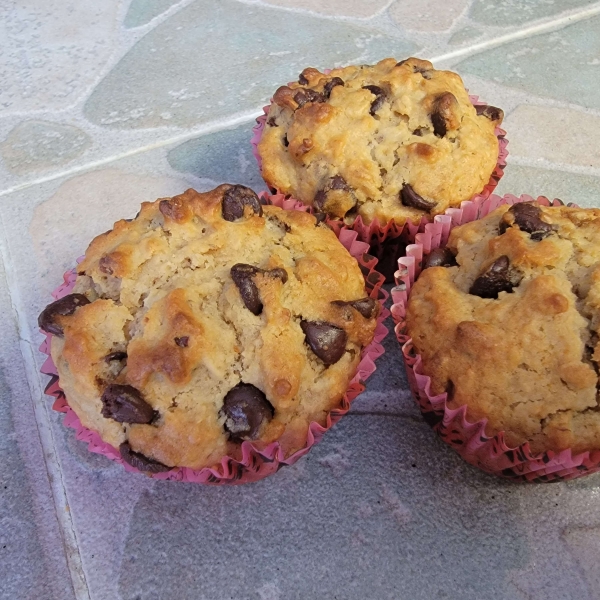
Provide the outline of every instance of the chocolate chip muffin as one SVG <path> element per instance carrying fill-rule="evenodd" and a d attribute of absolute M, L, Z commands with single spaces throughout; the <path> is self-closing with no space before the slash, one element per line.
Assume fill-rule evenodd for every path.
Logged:
<path fill-rule="evenodd" d="M 191 189 L 181 195 L 144 204 L 135 219 L 118 221 L 113 229 L 93 239 L 79 268 L 73 293 L 49 305 L 39 316 L 40 327 L 52 335 L 51 353 L 69 403 L 85 427 L 98 432 L 104 441 L 117 448 L 126 462 L 144 471 L 159 472 L 177 466 L 197 469 L 218 464 L 223 456 L 241 457 L 241 442 L 251 440 L 258 449 L 278 440 L 286 456 L 305 446 L 309 422 L 325 424 L 328 411 L 338 406 L 359 362 L 362 348 L 372 341 L 380 305 L 366 295 L 364 281 L 358 264 L 326 226 L 318 224 L 311 214 L 262 205 L 253 191 L 241 185 L 223 185 L 205 194 Z"/>
<path fill-rule="evenodd" d="M 600 353 L 600 209 L 537 206 L 534 202 L 499 207 L 485 218 L 453 229 L 446 250 L 432 251 L 425 263 L 425 268 L 412 289 L 408 304 L 406 324 L 416 352 L 422 356 L 422 373 L 431 377 L 431 395 L 447 392 L 449 408 L 467 407 L 467 417 L 470 422 L 487 419 L 486 433 L 491 436 L 504 430 L 509 447 L 529 442 L 532 452 L 559 451 L 570 448 L 576 453 L 600 448 L 600 414 L 599 375 Z"/>
<path fill-rule="evenodd" d="M 474 108 L 458 74 L 452 72 L 435 70 L 430 62 L 413 58 L 398 62 L 390 57 L 373 66 L 351 66 L 337 69 L 325 74 L 313 68 L 304 69 L 297 82 L 276 90 L 258 148 L 264 178 L 268 185 L 349 224 L 360 214 L 365 224 L 377 219 L 381 223 L 396 222 L 402 226 L 408 219 L 417 223 L 425 215 L 436 215 L 480 193 L 489 181 L 498 159 L 499 147 L 494 131 L 504 118 L 502 110 L 489 106 Z"/>

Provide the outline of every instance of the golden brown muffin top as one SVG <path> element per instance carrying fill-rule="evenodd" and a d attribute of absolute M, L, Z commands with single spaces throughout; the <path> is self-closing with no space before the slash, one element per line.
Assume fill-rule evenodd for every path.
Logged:
<path fill-rule="evenodd" d="M 313 68 L 304 69 L 297 83 L 280 87 L 275 93 L 258 149 L 262 162 L 262 175 L 269 185 L 335 217 L 351 222 L 360 214 L 366 223 L 377 219 L 383 223 L 394 221 L 401 225 L 408 219 L 418 222 L 422 216 L 442 213 L 481 192 L 488 182 L 497 162 L 499 149 L 494 130 L 502 121 L 502 111 L 493 107 L 474 108 L 461 79 L 455 72 L 435 70 L 430 62 L 414 58 L 399 62 L 390 57 L 375 64 L 334 69 L 327 75 Z"/>

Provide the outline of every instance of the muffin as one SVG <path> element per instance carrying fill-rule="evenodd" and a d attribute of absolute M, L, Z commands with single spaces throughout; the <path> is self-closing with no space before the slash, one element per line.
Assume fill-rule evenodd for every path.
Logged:
<path fill-rule="evenodd" d="M 357 263 L 328 228 L 306 213 L 262 205 L 253 190 L 240 185 L 223 185 L 205 194 L 190 190 L 178 196 L 144 204 L 135 219 L 118 221 L 113 229 L 93 239 L 79 268 L 73 292 L 48 306 L 39 316 L 40 327 L 52 335 L 51 354 L 69 404 L 84 426 L 98 433 L 103 441 L 118 449 L 124 461 L 141 470 L 156 473 L 176 466 L 197 469 L 214 466 L 225 456 L 240 457 L 244 440 L 260 449 L 278 440 L 286 457 L 305 445 L 310 422 L 326 423 L 328 412 L 339 405 L 359 362 L 362 348 L 372 341 L 380 305 L 366 295 L 364 280 Z"/>
<path fill-rule="evenodd" d="M 257 149 L 264 179 L 270 187 L 291 195 L 321 212 L 350 224 L 359 216 L 367 224 L 376 220 L 382 224 L 393 222 L 401 226 L 409 220 L 418 224 L 422 217 L 440 214 L 481 192 L 491 179 L 499 158 L 499 143 L 494 131 L 502 121 L 503 111 L 491 106 L 473 106 L 461 79 L 456 73 L 435 70 L 430 62 L 413 58 L 399 62 L 389 57 L 373 66 L 352 66 L 335 69 L 326 74 L 312 68 L 304 69 L 297 82 L 279 88 L 274 95 Z"/>
<path fill-rule="evenodd" d="M 411 290 L 406 316 L 406 334 L 411 336 L 414 353 L 420 355 L 419 373 L 430 378 L 429 399 L 447 393 L 444 428 L 455 428 L 447 423 L 455 410 L 465 406 L 468 423 L 483 422 L 485 432 L 463 423 L 453 432 L 446 431 L 452 446 L 452 437 L 460 438 L 458 429 L 471 430 L 474 446 L 468 453 L 465 440 L 457 440 L 456 448 L 475 459 L 475 447 L 488 436 L 500 436 L 497 443 L 485 453 L 490 467 L 504 442 L 510 448 L 526 448 L 516 455 L 507 453 L 502 460 L 526 464 L 528 453 L 545 458 L 532 468 L 544 469 L 553 454 L 569 449 L 574 454 L 600 450 L 599 340 L 600 326 L 600 209 L 584 209 L 562 206 L 548 207 L 530 202 L 500 207 L 483 219 L 453 229 L 446 248 L 431 251 L 424 264 L 425 268 Z"/>

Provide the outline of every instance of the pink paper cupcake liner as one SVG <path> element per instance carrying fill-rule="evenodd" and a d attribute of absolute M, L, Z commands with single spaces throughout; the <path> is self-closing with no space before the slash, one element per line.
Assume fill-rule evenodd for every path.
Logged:
<path fill-rule="evenodd" d="M 414 242 L 417 234 L 424 231 L 425 226 L 432 220 L 425 214 L 417 224 L 409 220 L 403 225 L 399 225 L 393 222 L 381 223 L 377 218 L 367 225 L 359 215 L 351 226 L 346 225 L 339 219 L 326 218 L 326 223 L 335 231 L 344 228 L 357 231 L 359 240 L 370 244 L 370 253 L 379 259 L 379 271 L 386 274 L 386 267 L 381 263 L 391 256 L 390 262 L 395 261 L 402 252 L 407 244 Z M 504 173 L 508 155 L 506 132 L 497 126 L 495 132 L 499 145 L 499 151 L 497 163 L 488 182 L 481 192 L 469 200 L 461 202 L 460 207 L 450 208 L 445 211 L 444 215 L 450 216 L 453 222 L 465 222 L 477 219 L 482 204 L 493 192 Z M 262 172 L 262 162 L 257 149 L 265 126 L 270 105 L 263 107 L 263 114 L 256 119 L 257 124 L 253 129 L 253 135 L 251 139 L 252 151 L 258 163 L 259 168 Z M 470 95 L 469 98 L 474 106 L 484 106 L 488 104 L 479 100 L 478 96 Z M 397 240 L 397 244 L 390 246 L 389 240 Z M 388 281 L 393 281 L 393 273 L 389 273 Z M 278 189 L 273 193 L 280 194 Z M 384 246 L 383 241 L 388 241 Z"/>
<path fill-rule="evenodd" d="M 329 413 L 324 427 L 315 421 L 309 424 L 305 446 L 287 457 L 277 441 L 260 450 L 252 442 L 244 441 L 241 446 L 241 460 L 226 455 L 216 467 L 195 470 L 185 467 L 175 467 L 166 472 L 146 475 L 155 479 L 219 485 L 228 484 L 241 484 L 257 481 L 274 473 L 284 466 L 293 464 L 308 452 L 339 419 L 348 412 L 352 401 L 365 389 L 365 382 L 376 370 L 375 360 L 385 353 L 381 343 L 388 333 L 383 323 L 389 312 L 383 305 L 389 294 L 381 288 L 385 278 L 375 270 L 377 259 L 367 254 L 369 245 L 356 239 L 359 235 L 354 231 L 343 229 L 336 233 L 341 243 L 358 262 L 364 275 L 366 288 L 370 297 L 379 301 L 382 309 L 378 319 L 373 342 L 363 349 L 358 367 L 341 401 L 340 406 Z M 51 336 L 42 331 L 46 338 L 39 349 L 48 356 L 41 369 L 42 373 L 50 376 L 50 381 L 45 389 L 45 393 L 55 398 L 52 409 L 65 414 L 63 424 L 75 430 L 77 439 L 86 443 L 89 451 L 103 455 L 120 464 L 129 472 L 142 472 L 122 460 L 119 450 L 104 442 L 96 432 L 84 427 L 75 413 L 70 407 L 64 392 L 60 386 L 56 367 L 50 355 L 50 344 Z M 71 292 L 77 276 L 73 269 L 64 274 L 64 283 L 51 293 L 54 298 L 59 299 Z M 261 201 L 287 209 L 306 210 L 304 206 L 297 208 L 281 195 L 271 196 L 262 193 Z"/>
<path fill-rule="evenodd" d="M 452 410 L 446 405 L 447 394 L 432 395 L 430 378 L 422 373 L 421 356 L 416 353 L 406 327 L 406 307 L 411 288 L 420 273 L 423 259 L 433 248 L 443 247 L 453 226 L 461 224 L 452 222 L 444 214 L 425 227 L 425 231 L 417 235 L 416 243 L 408 246 L 406 256 L 398 260 L 398 270 L 396 274 L 396 287 L 392 289 L 393 304 L 391 311 L 395 326 L 396 336 L 401 345 L 410 388 L 425 419 L 445 442 L 469 463 L 489 473 L 515 480 L 530 482 L 546 482 L 574 479 L 600 470 L 600 450 L 575 454 L 569 449 L 559 452 L 532 453 L 527 442 L 515 448 L 508 446 L 503 431 L 491 437 L 485 434 L 487 419 L 470 422 L 467 406 Z M 564 204 L 559 199 L 552 201 L 545 197 L 520 196 L 506 195 L 502 197 L 493 194 L 480 207 L 480 218 L 485 216 L 501 205 L 535 200 L 545 206 L 558 206 Z"/>

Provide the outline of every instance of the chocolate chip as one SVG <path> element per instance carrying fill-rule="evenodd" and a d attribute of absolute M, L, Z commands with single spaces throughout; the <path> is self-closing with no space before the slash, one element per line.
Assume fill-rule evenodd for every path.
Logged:
<path fill-rule="evenodd" d="M 234 185 L 226 191 L 223 196 L 222 207 L 222 215 L 225 220 L 233 222 L 243 217 L 247 207 L 254 214 L 262 217 L 262 208 L 258 197 L 252 189 L 242 185 Z"/>
<path fill-rule="evenodd" d="M 532 239 L 538 241 L 548 236 L 555 230 L 554 226 L 541 220 L 543 214 L 540 208 L 532 203 L 529 202 L 525 203 L 519 203 L 512 206 L 503 217 L 499 225 L 499 231 L 502 235 L 510 226 L 510 217 L 514 217 L 514 223 L 523 231 L 529 233 Z"/>
<path fill-rule="evenodd" d="M 161 200 L 159 204 L 159 210 L 164 216 L 172 220 L 176 221 L 184 219 L 187 213 L 187 207 L 183 200 L 179 197 L 175 196 L 173 198 Z"/>
<path fill-rule="evenodd" d="M 119 446 L 120 455 L 126 463 L 141 471 L 151 473 L 157 473 L 169 471 L 171 468 L 157 461 L 151 459 L 142 454 L 132 450 L 128 442 L 125 442 Z"/>
<path fill-rule="evenodd" d="M 454 120 L 454 116 L 453 112 L 458 103 L 455 96 L 451 92 L 447 92 L 437 97 L 433 103 L 431 115 L 430 115 L 434 130 L 434 134 L 439 137 L 444 137 L 446 134 L 448 129 L 451 128 Z"/>
<path fill-rule="evenodd" d="M 317 91 L 310 89 L 300 89 L 294 96 L 294 100 L 298 105 L 299 109 L 307 103 L 323 102 L 324 98 Z"/>
<path fill-rule="evenodd" d="M 175 337 L 174 340 L 177 346 L 178 346 L 183 348 L 188 347 L 189 340 L 189 336 L 183 336 L 181 337 Z"/>
<path fill-rule="evenodd" d="M 344 81 L 339 77 L 334 77 L 327 82 L 324 86 L 324 90 L 323 95 L 324 93 L 325 98 L 329 98 L 331 93 L 332 89 L 337 86 L 344 86 Z"/>
<path fill-rule="evenodd" d="M 278 278 L 285 284 L 288 280 L 288 276 L 287 271 L 283 268 L 277 268 L 265 271 L 261 271 L 265 274 L 271 277 Z"/>
<path fill-rule="evenodd" d="M 274 409 L 262 391 L 253 385 L 245 383 L 239 383 L 226 394 L 220 414 L 225 416 L 225 422 L 224 426 L 233 441 L 252 440 L 258 438 L 262 424 L 270 421 L 274 414 Z"/>
<path fill-rule="evenodd" d="M 78 307 L 91 303 L 85 295 L 77 294 L 70 294 L 48 305 L 40 314 L 38 318 L 38 324 L 41 329 L 50 334 L 60 336 L 64 336 L 63 327 L 55 320 L 59 316 L 68 316 L 73 314 Z"/>
<path fill-rule="evenodd" d="M 125 423 L 148 424 L 155 418 L 156 414 L 152 406 L 144 400 L 139 390 L 129 385 L 111 384 L 105 388 L 101 398 L 103 406 L 101 412 L 103 417 L 112 419 L 121 423 Z"/>
<path fill-rule="evenodd" d="M 268 125 L 272 127 L 276 127 L 278 126 L 276 122 L 275 117 L 270 117 L 267 122 Z"/>
<path fill-rule="evenodd" d="M 458 266 L 454 255 L 450 249 L 446 248 L 434 248 L 426 258 L 423 265 L 423 270 L 432 267 L 447 267 Z"/>
<path fill-rule="evenodd" d="M 255 315 L 261 314 L 263 307 L 258 288 L 254 282 L 253 277 L 259 273 L 274 277 L 281 279 L 282 283 L 286 283 L 288 279 L 288 275 L 286 270 L 282 268 L 278 268 L 270 270 L 264 270 L 248 264 L 238 263 L 231 268 L 231 276 L 239 291 L 246 308 Z"/>
<path fill-rule="evenodd" d="M 263 306 L 258 289 L 252 278 L 261 270 L 254 266 L 246 264 L 238 263 L 231 268 L 231 276 L 239 291 L 242 299 L 245 305 L 254 315 L 258 315 L 262 312 Z"/>
<path fill-rule="evenodd" d="M 369 91 L 377 97 L 372 103 L 370 107 L 370 115 L 375 116 L 376 111 L 380 109 L 384 102 L 386 97 L 384 90 L 378 86 L 374 85 L 370 85 L 366 86 L 363 86 L 363 88 Z"/>
<path fill-rule="evenodd" d="M 349 306 L 353 308 L 358 312 L 366 319 L 370 319 L 378 313 L 378 302 L 372 298 L 366 297 L 361 299 L 353 301 L 333 301 L 332 304 L 336 306 Z"/>
<path fill-rule="evenodd" d="M 99 259 L 98 267 L 99 271 L 108 275 L 113 275 L 112 260 L 109 256 L 104 256 Z"/>
<path fill-rule="evenodd" d="M 499 293 L 503 291 L 510 292 L 519 283 L 521 278 L 517 273 L 511 272 L 510 267 L 510 262 L 508 256 L 504 255 L 498 258 L 491 266 L 475 280 L 469 291 L 470 294 L 485 298 L 491 298 L 496 299 Z"/>
<path fill-rule="evenodd" d="M 313 352 L 318 357 L 324 362 L 326 366 L 330 366 L 340 360 L 344 353 L 347 341 L 347 335 L 344 330 L 336 326 L 326 322 L 303 321 L 300 324 L 305 336 L 305 340 Z"/>
<path fill-rule="evenodd" d="M 298 82 L 300 85 L 308 85 L 309 83 L 308 79 L 305 77 L 303 73 L 302 73 L 299 75 Z"/>
<path fill-rule="evenodd" d="M 437 203 L 433 201 L 430 201 L 425 199 L 415 192 L 411 185 L 405 183 L 400 193 L 401 203 L 406 206 L 429 212 L 436 207 Z"/>
<path fill-rule="evenodd" d="M 329 191 L 336 190 L 340 190 L 349 192 L 354 200 L 354 204 L 356 204 L 356 199 L 352 193 L 352 189 L 341 175 L 335 175 L 329 179 L 324 188 L 316 192 L 313 202 L 315 209 L 319 212 L 324 212 L 325 205 L 327 201 L 327 195 Z"/>
<path fill-rule="evenodd" d="M 503 120 L 504 114 L 502 109 L 493 106 L 487 105 L 476 105 L 475 108 L 477 115 L 485 117 L 492 121 L 497 121 L 501 122 Z"/>
<path fill-rule="evenodd" d="M 285 147 L 288 147 L 289 145 L 289 141 L 286 134 L 283 138 L 283 143 Z"/>
<path fill-rule="evenodd" d="M 118 351 L 114 351 L 116 352 L 112 352 L 105 356 L 104 360 L 108 363 L 114 361 L 121 361 L 126 359 L 127 358 L 127 354 L 126 352 Z"/>

